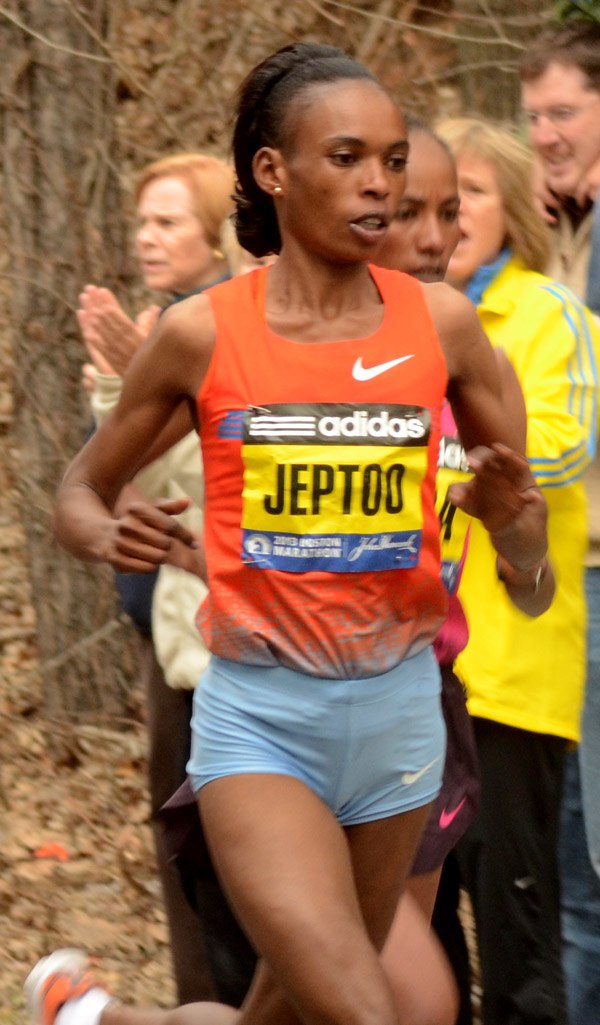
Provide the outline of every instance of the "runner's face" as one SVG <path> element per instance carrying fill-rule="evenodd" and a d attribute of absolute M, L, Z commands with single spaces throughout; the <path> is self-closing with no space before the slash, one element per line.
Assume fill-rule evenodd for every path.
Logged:
<path fill-rule="evenodd" d="M 546 183 L 558 196 L 574 196 L 583 177 L 593 164 L 600 159 L 600 92 L 590 87 L 585 74 L 577 67 L 552 62 L 541 76 L 522 85 L 522 103 L 527 121 L 530 142 L 542 164 Z"/>
<path fill-rule="evenodd" d="M 382 266 L 401 270 L 426 282 L 438 281 L 444 278 L 449 261 L 459 239 L 458 213 L 459 205 L 457 178 L 452 159 L 444 147 L 426 132 L 415 130 L 409 134 L 410 150 L 406 176 L 406 187 L 399 209 L 375 258 L 375 262 Z"/>
<path fill-rule="evenodd" d="M 345 80 L 340 82 L 311 85 L 301 92 L 288 110 L 288 124 L 292 126 L 289 139 L 282 152 L 281 176 L 282 198 L 278 205 L 283 244 L 297 245 L 328 262 L 347 264 L 371 259 L 383 238 L 403 192 L 408 145 L 402 116 L 392 101 L 378 85 L 366 80 Z"/>
<path fill-rule="evenodd" d="M 482 265 L 492 262 L 501 251 L 506 233 L 506 226 L 502 198 L 495 169 L 491 163 L 478 157 L 463 153 L 457 159 L 458 182 L 460 201 L 459 218 L 460 238 L 448 265 L 447 279 L 458 288 L 464 288 L 477 269 Z"/>

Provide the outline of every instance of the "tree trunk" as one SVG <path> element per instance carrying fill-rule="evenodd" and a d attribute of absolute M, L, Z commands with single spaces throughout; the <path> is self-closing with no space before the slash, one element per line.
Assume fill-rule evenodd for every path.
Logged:
<path fill-rule="evenodd" d="M 551 15 L 549 5 L 538 0 L 456 0 L 458 61 L 457 68 L 461 89 L 463 105 L 466 112 L 499 121 L 514 122 L 520 120 L 520 84 L 517 71 L 519 61 L 529 39 L 547 25 Z"/>
<path fill-rule="evenodd" d="M 3 21 L 0 110 L 8 245 L 9 317 L 14 346 L 16 466 L 26 536 L 47 712 L 54 715 L 125 714 L 134 670 L 131 627 L 118 614 L 111 571 L 78 563 L 59 548 L 51 535 L 54 493 L 70 458 L 81 445 L 90 426 L 88 403 L 81 386 L 81 367 L 85 358 L 74 314 L 78 293 L 88 279 L 114 285 L 124 277 L 123 261 L 127 246 L 114 134 L 115 69 L 101 42 L 110 38 L 109 0 L 16 0 Z"/>

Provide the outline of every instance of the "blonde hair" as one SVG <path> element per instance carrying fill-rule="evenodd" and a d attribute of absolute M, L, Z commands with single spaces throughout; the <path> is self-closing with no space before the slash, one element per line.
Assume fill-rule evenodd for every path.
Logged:
<path fill-rule="evenodd" d="M 163 178 L 177 178 L 187 185 L 192 196 L 194 211 L 203 227 L 208 244 L 215 249 L 220 248 L 220 231 L 223 223 L 233 210 L 234 175 L 233 170 L 225 161 L 213 156 L 194 152 L 170 155 L 153 162 L 140 172 L 135 183 L 134 194 L 135 202 L 139 202 L 142 192 L 150 182 Z"/>
<path fill-rule="evenodd" d="M 528 148 L 510 128 L 501 125 L 485 122 L 473 117 L 448 118 L 436 125 L 436 131 L 448 145 L 455 159 L 466 154 L 482 159 L 492 166 L 496 175 L 506 223 L 506 243 L 515 255 L 530 269 L 543 272 L 548 262 L 551 251 L 551 232 L 535 209 L 533 193 L 533 156 Z"/>

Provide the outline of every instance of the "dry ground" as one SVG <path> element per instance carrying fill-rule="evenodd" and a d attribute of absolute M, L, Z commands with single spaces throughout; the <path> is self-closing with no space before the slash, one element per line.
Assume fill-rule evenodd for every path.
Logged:
<path fill-rule="evenodd" d="M 120 996 L 170 1006 L 174 998 L 166 934 L 154 864 L 145 787 L 144 727 L 139 721 L 126 724 L 107 723 L 76 728 L 41 718 L 41 685 L 36 654 L 34 614 L 30 603 L 24 539 L 20 525 L 18 493 L 14 485 L 17 454 L 12 450 L 10 364 L 5 338 L 0 337 L 0 990 L 0 1025 L 27 1025 L 20 990 L 27 971 L 40 956 L 60 945 L 80 945 L 92 953 L 100 974 Z"/>
<path fill-rule="evenodd" d="M 14 555 L 20 546 L 18 530 L 0 514 L 0 802 L 0 1025 L 24 1025 L 28 1021 L 22 1005 L 21 986 L 28 969 L 40 956 L 59 945 L 81 946 L 91 952 L 101 975 L 120 996 L 169 1006 L 173 1000 L 166 932 L 155 874 L 145 792 L 143 727 L 132 722 L 126 730 L 87 726 L 76 729 L 43 720 L 36 711 L 38 683 L 35 666 L 35 652 L 27 635 L 32 616 L 22 597 L 27 586 Z M 53 753 L 56 735 L 61 737 L 60 760 Z"/>
<path fill-rule="evenodd" d="M 48 738 L 54 726 L 35 718 L 24 718 L 9 711 L 1 750 L 4 766 L 2 779 L 0 917 L 2 944 L 0 975 L 0 1025 L 25 1025 L 27 1019 L 22 1008 L 21 987 L 26 972 L 39 956 L 60 945 L 81 946 L 91 952 L 103 978 L 121 995 L 138 1001 L 171 1005 L 173 997 L 164 924 L 154 871 L 143 783 L 141 738 L 135 728 L 125 734 L 88 728 L 79 732 L 77 765 L 56 765 L 48 754 Z M 130 988 L 125 985 L 128 978 L 135 979 Z"/>

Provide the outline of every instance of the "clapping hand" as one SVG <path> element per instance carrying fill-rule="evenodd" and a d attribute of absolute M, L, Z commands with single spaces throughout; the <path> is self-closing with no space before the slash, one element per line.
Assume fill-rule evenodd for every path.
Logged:
<path fill-rule="evenodd" d="M 77 317 L 88 353 L 99 373 L 123 375 L 132 357 L 154 326 L 161 310 L 158 306 L 152 306 L 142 311 L 134 321 L 127 315 L 112 292 L 108 289 L 87 284 L 79 298 L 80 304 Z"/>
<path fill-rule="evenodd" d="M 560 206 L 562 197 L 555 195 L 549 188 L 545 179 L 543 165 L 537 160 L 534 164 L 533 179 L 533 190 L 534 206 L 542 218 L 550 225 L 555 225 L 557 221 L 556 209 Z M 585 208 L 590 201 L 594 203 L 600 192 L 600 160 L 597 160 L 583 175 L 575 191 L 574 198 L 580 208 Z"/>
<path fill-rule="evenodd" d="M 588 169 L 582 178 L 577 189 L 575 197 L 579 206 L 584 207 L 590 201 L 595 202 L 600 193 L 600 159 Z"/>
<path fill-rule="evenodd" d="M 543 165 L 536 159 L 533 168 L 533 178 L 532 182 L 533 198 L 533 204 L 540 217 L 548 224 L 552 226 L 557 223 L 556 209 L 559 205 L 559 200 L 549 188 L 545 179 Z"/>

